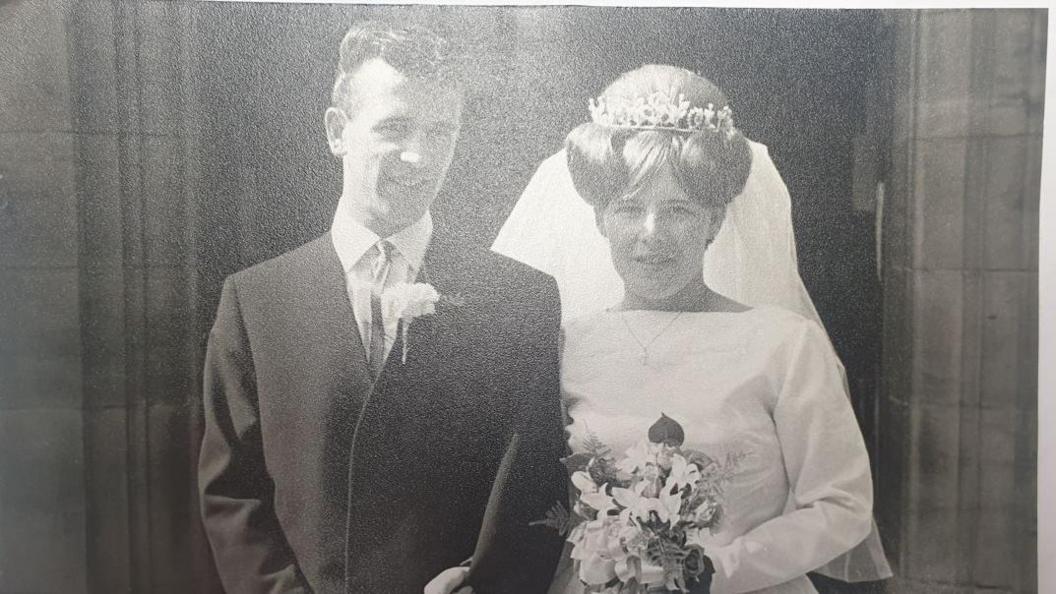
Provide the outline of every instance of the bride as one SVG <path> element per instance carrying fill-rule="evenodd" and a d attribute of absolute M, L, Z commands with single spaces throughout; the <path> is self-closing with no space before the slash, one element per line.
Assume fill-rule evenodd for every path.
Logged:
<path fill-rule="evenodd" d="M 725 491 L 724 521 L 705 546 L 715 570 L 711 592 L 816 592 L 805 574 L 824 567 L 828 574 L 844 580 L 879 579 L 891 575 L 872 526 L 872 483 L 866 450 L 846 392 L 843 370 L 798 278 L 785 189 L 778 176 L 757 176 L 766 151 L 748 142 L 734 126 L 722 92 L 703 78 L 678 67 L 649 65 L 622 75 L 591 106 L 592 121 L 574 129 L 565 140 L 567 172 L 550 161 L 554 173 L 537 174 L 497 241 L 495 249 L 553 274 L 561 287 L 566 321 L 561 380 L 569 417 L 569 446 L 575 453 L 590 434 L 621 453 L 642 438 L 662 412 L 685 426 L 686 446 L 720 460 L 733 453 L 741 462 Z M 585 591 L 575 565 L 566 555 L 550 592 L 568 594 Z M 557 199 L 578 200 L 568 194 L 578 194 L 586 211 L 571 217 Z M 605 295 L 619 295 L 623 297 L 614 304 L 601 303 Z M 566 174 L 575 192 L 561 190 Z M 599 244 L 612 268 L 602 264 Z"/>

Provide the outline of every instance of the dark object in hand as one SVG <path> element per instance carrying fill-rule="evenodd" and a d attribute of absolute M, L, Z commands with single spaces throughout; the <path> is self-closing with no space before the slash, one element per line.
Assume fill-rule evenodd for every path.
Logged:
<path fill-rule="evenodd" d="M 518 452 L 520 437 L 517 433 L 511 439 L 498 469 L 486 507 L 485 512 L 471 564 L 464 584 L 478 588 L 492 579 L 493 572 L 502 570 L 502 540 L 498 535 L 511 505 L 516 504 L 508 500 L 508 492 L 511 470 Z"/>

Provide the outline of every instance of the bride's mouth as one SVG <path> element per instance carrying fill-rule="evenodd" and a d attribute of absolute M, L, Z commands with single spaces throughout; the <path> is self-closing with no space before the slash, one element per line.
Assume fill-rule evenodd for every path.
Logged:
<path fill-rule="evenodd" d="M 632 257 L 633 261 L 639 264 L 647 266 L 663 266 L 668 264 L 674 260 L 673 256 L 654 254 L 648 254 L 646 255 L 638 255 Z"/>

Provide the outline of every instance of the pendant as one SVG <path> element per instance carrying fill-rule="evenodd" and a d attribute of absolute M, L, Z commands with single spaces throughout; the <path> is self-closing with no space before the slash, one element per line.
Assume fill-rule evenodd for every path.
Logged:
<path fill-rule="evenodd" d="M 641 365 L 646 366 L 648 365 L 648 352 L 643 350 L 643 351 L 639 358 L 640 360 Z"/>

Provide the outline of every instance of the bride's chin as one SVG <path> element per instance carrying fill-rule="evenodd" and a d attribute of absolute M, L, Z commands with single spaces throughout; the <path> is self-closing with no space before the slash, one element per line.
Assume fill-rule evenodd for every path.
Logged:
<path fill-rule="evenodd" d="M 638 277 L 634 278 L 624 278 L 624 305 L 632 309 L 649 309 L 673 311 L 699 311 L 703 303 L 703 297 L 708 290 L 702 279 L 690 279 L 683 282 L 678 282 L 668 277 L 663 280 Z"/>
<path fill-rule="evenodd" d="M 659 286 L 640 283 L 629 284 L 625 282 L 625 301 L 635 304 L 636 308 L 645 309 L 669 309 L 677 299 L 683 287 L 665 285 Z"/>

